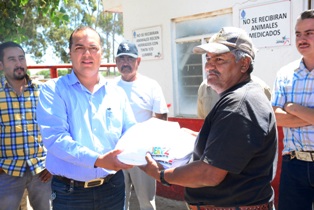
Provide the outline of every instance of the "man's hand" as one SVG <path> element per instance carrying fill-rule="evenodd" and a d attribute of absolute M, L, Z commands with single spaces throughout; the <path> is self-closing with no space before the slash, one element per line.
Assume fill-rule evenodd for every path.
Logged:
<path fill-rule="evenodd" d="M 182 131 L 186 132 L 191 135 L 195 137 L 197 137 L 197 136 L 199 132 L 196 132 L 190 129 L 182 127 L 181 130 L 184 130 Z"/>
<path fill-rule="evenodd" d="M 162 171 L 163 167 L 163 166 L 155 161 L 152 157 L 150 153 L 146 153 L 145 160 L 146 158 L 147 163 L 146 165 L 140 166 L 138 167 L 141 169 L 145 172 L 150 176 L 151 176 L 157 180 L 159 181 L 159 174 L 161 169 Z"/>
<path fill-rule="evenodd" d="M 124 170 L 129 169 L 133 167 L 133 165 L 124 164 L 118 160 L 117 155 L 121 153 L 122 151 L 123 150 L 115 149 L 117 150 L 113 150 L 103 155 L 99 156 L 95 163 L 95 166 L 111 170 L 118 171 L 122 169 Z"/>
<path fill-rule="evenodd" d="M 52 176 L 50 172 L 46 169 L 42 171 L 39 175 L 40 180 L 43 182 L 48 182 L 51 178 Z"/>

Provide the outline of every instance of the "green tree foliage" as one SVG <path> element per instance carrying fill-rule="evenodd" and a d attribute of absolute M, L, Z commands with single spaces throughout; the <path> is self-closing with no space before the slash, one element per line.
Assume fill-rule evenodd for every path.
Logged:
<path fill-rule="evenodd" d="M 60 0 L 0 0 L 0 9 L 1 13 L 0 26 L 0 41 L 12 41 L 23 42 L 30 38 L 28 36 L 29 22 L 31 19 L 31 24 L 32 24 L 43 17 L 46 17 L 50 19 L 50 21 L 58 25 L 59 25 L 68 21 L 68 16 L 64 13 L 63 8 L 59 9 Z M 26 13 L 30 11 L 32 13 Z"/>
<path fill-rule="evenodd" d="M 43 70 L 38 72 L 34 75 L 43 75 L 44 77 L 44 79 L 48 79 L 52 78 L 50 76 L 50 71 L 48 70 Z M 69 74 L 71 71 L 71 69 L 67 69 L 69 70 L 58 70 L 58 76 L 63 76 Z"/>
<path fill-rule="evenodd" d="M 5 0 L 0 0 L 0 9 L 3 18 L 0 19 L 0 42 L 10 40 L 20 42 L 25 49 L 27 53 L 31 54 L 33 58 L 37 63 L 41 62 L 44 55 L 48 53 L 53 54 L 61 60 L 55 62 L 70 63 L 68 53 L 68 40 L 73 30 L 79 26 L 86 25 L 93 27 L 99 32 L 102 38 L 104 51 L 103 55 L 108 63 L 110 59 L 110 56 L 116 54 L 112 44 L 115 42 L 115 36 L 123 34 L 122 21 L 122 14 L 114 14 L 110 13 L 106 14 L 103 11 L 102 0 L 13 0 L 9 1 Z"/>

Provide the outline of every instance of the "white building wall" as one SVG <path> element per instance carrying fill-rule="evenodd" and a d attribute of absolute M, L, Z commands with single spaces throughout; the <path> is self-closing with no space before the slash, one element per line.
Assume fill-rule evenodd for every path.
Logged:
<path fill-rule="evenodd" d="M 174 53 L 174 27 L 173 20 L 176 19 L 198 16 L 205 13 L 215 12 L 219 15 L 220 11 L 231 11 L 233 18 L 233 26 L 239 26 L 239 8 L 250 6 L 255 6 L 277 2 L 280 2 L 284 0 L 222 0 L 220 1 L 214 0 L 125 0 L 119 0 L 121 3 L 120 7 L 122 9 L 124 21 L 124 37 L 132 41 L 132 31 L 138 29 L 148 28 L 156 26 L 161 26 L 162 32 L 162 51 L 163 55 L 161 59 L 153 60 L 146 60 L 142 61 L 139 68 L 139 72 L 157 80 L 164 92 L 167 103 L 173 104 L 171 105 L 169 116 L 174 116 L 176 112 L 174 109 L 176 105 L 174 94 L 176 94 L 175 86 L 174 67 L 175 54 Z M 265 81 L 268 85 L 272 87 L 276 74 L 280 67 L 300 57 L 295 47 L 295 41 L 294 28 L 297 18 L 301 12 L 308 8 L 308 0 L 291 0 L 291 45 L 285 46 L 266 48 L 259 49 L 255 61 L 254 75 L 258 76 Z M 120 5 L 110 3 L 116 1 L 109 1 L 103 0 L 105 9 L 110 11 L 111 6 L 115 8 Z"/>

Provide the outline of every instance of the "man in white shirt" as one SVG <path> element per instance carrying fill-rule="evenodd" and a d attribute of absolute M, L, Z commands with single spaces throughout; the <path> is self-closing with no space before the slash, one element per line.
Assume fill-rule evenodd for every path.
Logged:
<path fill-rule="evenodd" d="M 127 95 L 137 122 L 142 122 L 147 120 L 154 116 L 160 119 L 167 120 L 168 109 L 161 87 L 156 81 L 138 73 L 138 67 L 141 61 L 141 57 L 138 56 L 138 51 L 136 45 L 128 41 L 123 41 L 119 46 L 117 53 L 116 60 L 117 67 L 121 75 L 116 81 L 117 85 L 123 88 Z M 131 187 L 133 186 L 140 204 L 140 210 L 155 210 L 156 208 L 155 202 L 156 186 L 156 181 L 151 177 L 137 167 L 133 167 L 132 169 L 124 170 L 126 193 L 125 210 L 129 209 L 129 202 L 131 194 Z"/>

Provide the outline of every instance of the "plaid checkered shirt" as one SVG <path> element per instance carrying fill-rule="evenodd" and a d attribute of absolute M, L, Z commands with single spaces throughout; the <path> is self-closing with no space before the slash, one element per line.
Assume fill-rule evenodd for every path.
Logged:
<path fill-rule="evenodd" d="M 272 105 L 283 108 L 286 102 L 291 102 L 296 103 L 310 108 L 314 108 L 314 71 L 309 71 L 305 66 L 302 60 L 298 60 L 284 67 L 278 72 L 275 84 L 273 96 L 272 101 Z M 284 147 L 283 154 L 286 154 L 292 151 L 314 151 L 314 127 L 313 125 L 307 126 L 292 128 L 283 127 L 284 137 L 283 141 Z"/>
<path fill-rule="evenodd" d="M 3 75 L 0 79 L 0 167 L 9 175 L 22 177 L 28 164 L 33 174 L 37 174 L 45 169 L 45 165 L 46 151 L 43 145 L 42 140 L 36 118 L 36 108 L 39 92 L 38 84 L 34 83 L 27 76 L 27 85 L 22 94 L 19 97 L 10 86 Z"/>

